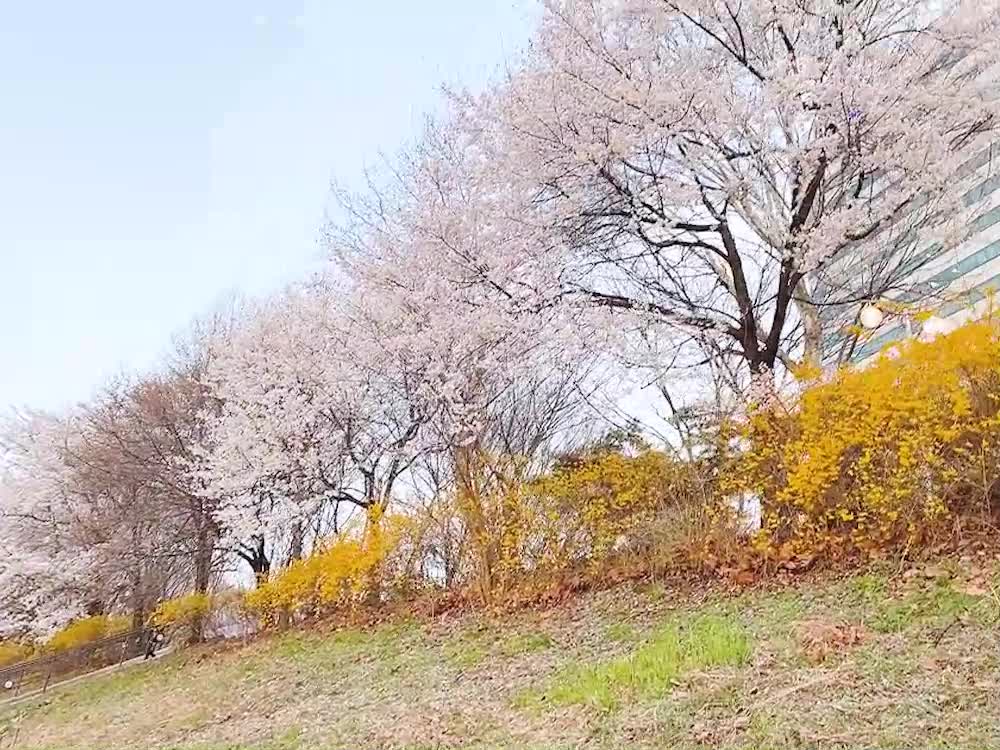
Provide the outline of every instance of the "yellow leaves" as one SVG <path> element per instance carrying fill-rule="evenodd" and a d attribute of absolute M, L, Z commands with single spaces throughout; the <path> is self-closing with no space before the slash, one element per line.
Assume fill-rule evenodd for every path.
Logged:
<path fill-rule="evenodd" d="M 586 556 L 598 559 L 609 551 L 620 537 L 648 519 L 680 477 L 682 469 L 661 452 L 646 451 L 634 457 L 610 452 L 591 457 L 571 467 L 548 474 L 528 485 L 525 490 L 525 502 L 533 508 L 532 514 L 555 524 L 552 537 L 564 533 L 580 540 L 580 547 L 588 548 Z"/>
<path fill-rule="evenodd" d="M 159 604 L 150 618 L 151 624 L 158 627 L 175 627 L 190 624 L 199 618 L 207 616 L 213 610 L 213 601 L 209 595 L 202 593 L 191 593 L 186 595 L 167 600 Z"/>
<path fill-rule="evenodd" d="M 986 464 L 985 453 L 994 458 L 988 465 L 997 467 L 995 445 L 1000 437 L 1000 330 L 992 318 L 966 326 L 928 343 L 909 341 L 899 345 L 899 357 L 879 359 L 862 369 L 844 369 L 827 382 L 816 382 L 803 392 L 796 407 L 788 411 L 771 410 L 752 414 L 743 433 L 750 446 L 740 466 L 739 483 L 762 492 L 768 502 L 766 525 L 773 543 L 799 538 L 817 546 L 828 545 L 833 537 L 846 534 L 857 546 L 871 549 L 925 531 L 960 508 L 962 494 L 944 493 L 944 489 L 966 481 Z M 915 514 L 923 520 L 915 529 L 910 522 Z"/>
<path fill-rule="evenodd" d="M 819 363 L 810 360 L 803 362 L 792 368 L 791 372 L 798 381 L 806 383 L 818 381 L 822 377 L 823 371 Z"/>
<path fill-rule="evenodd" d="M 665 509 L 680 507 L 697 496 L 699 512 L 707 509 L 702 483 L 696 480 L 700 467 L 695 464 L 682 463 L 659 451 L 645 450 L 634 456 L 612 451 L 593 452 L 566 460 L 561 466 L 528 482 L 514 476 L 510 481 L 478 482 L 475 497 L 467 497 L 459 505 L 472 542 L 466 553 L 472 556 L 478 588 L 489 598 L 512 589 L 542 587 L 556 582 L 572 570 L 574 575 L 607 573 L 610 558 L 649 543 L 655 520 L 661 517 Z M 480 457 L 480 463 L 490 468 L 510 463 L 502 457 Z"/>
<path fill-rule="evenodd" d="M 377 570 L 396 545 L 406 526 L 406 520 L 394 516 L 384 517 L 381 506 L 375 506 L 369 510 L 365 527 L 360 533 L 346 534 L 326 544 L 307 557 L 297 561 L 246 595 L 246 604 L 250 609 L 263 613 L 271 613 L 286 609 L 296 611 L 305 609 L 315 611 L 332 606 L 351 603 L 370 591 Z"/>
<path fill-rule="evenodd" d="M 849 522 L 854 520 L 855 518 L 854 514 L 846 508 L 838 508 L 834 515 L 836 519 L 842 522 Z"/>
<path fill-rule="evenodd" d="M 31 657 L 34 651 L 32 646 L 21 642 L 10 640 L 0 640 L 0 667 L 2 667 L 22 661 Z"/>
<path fill-rule="evenodd" d="M 57 652 L 68 650 L 115 634 L 127 631 L 130 626 L 130 620 L 125 617 L 104 615 L 98 615 L 75 620 L 55 633 L 44 645 L 45 650 Z"/>

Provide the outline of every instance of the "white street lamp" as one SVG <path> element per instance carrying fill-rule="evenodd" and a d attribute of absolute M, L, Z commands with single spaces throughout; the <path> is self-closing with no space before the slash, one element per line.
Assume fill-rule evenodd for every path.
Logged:
<path fill-rule="evenodd" d="M 885 316 L 882 310 L 874 304 L 868 303 L 861 309 L 860 316 L 861 325 L 867 329 L 872 330 L 877 329 L 883 323 Z"/>

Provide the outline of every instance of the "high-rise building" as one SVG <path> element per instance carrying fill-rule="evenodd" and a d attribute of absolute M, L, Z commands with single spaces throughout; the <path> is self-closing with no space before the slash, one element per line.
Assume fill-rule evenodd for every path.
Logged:
<path fill-rule="evenodd" d="M 895 290 L 884 294 L 885 307 L 908 307 L 932 313 L 950 326 L 956 326 L 982 314 L 991 303 L 993 291 L 1000 290 L 1000 140 L 976 151 L 955 174 L 956 189 L 963 191 L 962 200 L 973 216 L 967 236 L 961 243 L 947 250 L 937 243 L 931 243 L 912 252 L 897 270 L 903 277 Z M 891 344 L 918 332 L 919 323 L 905 314 L 887 315 L 886 320 L 873 334 L 854 344 L 851 340 L 854 336 L 844 328 L 855 320 L 863 302 L 859 301 L 854 309 L 832 310 L 826 313 L 828 333 L 824 341 L 824 360 L 830 363 L 845 359 L 854 362 L 867 360 Z M 826 275 L 838 274 L 845 278 L 862 274 L 866 266 L 879 260 L 865 257 L 863 245 L 834 260 Z"/>

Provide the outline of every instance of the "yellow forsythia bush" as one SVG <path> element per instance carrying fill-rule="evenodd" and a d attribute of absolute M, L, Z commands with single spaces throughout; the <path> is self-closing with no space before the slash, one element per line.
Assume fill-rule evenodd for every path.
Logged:
<path fill-rule="evenodd" d="M 27 644 L 10 640 L 0 641 L 0 667 L 2 667 L 22 661 L 31 657 L 34 652 L 33 647 Z"/>
<path fill-rule="evenodd" d="M 616 452 L 600 454 L 544 476 L 527 486 L 526 491 L 537 505 L 539 527 L 544 535 L 544 543 L 549 556 L 557 555 L 559 550 L 598 559 L 635 531 L 650 524 L 665 502 L 677 493 L 678 485 L 685 481 L 686 467 L 659 451 L 649 450 L 633 457 Z M 566 545 L 570 538 L 576 544 Z"/>
<path fill-rule="evenodd" d="M 97 615 L 76 620 L 70 623 L 52 635 L 44 645 L 45 650 L 57 652 L 67 650 L 129 630 L 131 623 L 129 617 L 104 615 Z"/>
<path fill-rule="evenodd" d="M 380 507 L 369 509 L 364 529 L 356 533 L 348 532 L 322 546 L 309 556 L 295 562 L 246 595 L 246 604 L 249 609 L 263 615 L 270 615 L 284 610 L 316 613 L 334 606 L 350 603 L 371 594 L 378 583 L 378 571 L 392 550 L 402 531 L 403 520 L 396 517 L 383 518 Z"/>
<path fill-rule="evenodd" d="M 989 513 L 993 487 L 1000 475 L 1000 331 L 994 318 L 973 323 L 929 343 L 909 341 L 863 368 L 842 369 L 827 382 L 818 381 L 805 389 L 793 408 L 772 407 L 751 415 L 747 430 L 749 449 L 737 471 L 744 488 L 756 491 L 764 500 L 764 526 L 759 539 L 761 549 L 780 556 L 824 552 L 875 552 L 892 545 L 918 542 L 953 526 L 945 522 L 976 509 Z"/>
<path fill-rule="evenodd" d="M 171 628 L 189 625 L 198 619 L 206 617 L 213 611 L 214 605 L 212 597 L 204 593 L 190 593 L 185 595 L 164 601 L 157 606 L 150 619 L 151 624 L 157 627 L 166 627 Z"/>
<path fill-rule="evenodd" d="M 557 572 L 580 563 L 599 564 L 615 552 L 630 550 L 648 553 L 657 524 L 680 505 L 693 504 L 705 510 L 705 501 L 698 480 L 699 466 L 677 460 L 660 451 L 644 450 L 633 457 L 614 450 L 585 455 L 526 484 L 513 487 L 503 498 L 503 517 L 507 519 L 501 532 L 499 558 L 504 577 L 513 582 L 524 573 Z"/>

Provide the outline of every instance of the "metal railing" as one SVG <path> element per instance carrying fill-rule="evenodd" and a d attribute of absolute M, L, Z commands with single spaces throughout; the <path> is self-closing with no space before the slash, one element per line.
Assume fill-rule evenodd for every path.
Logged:
<path fill-rule="evenodd" d="M 38 656 L 0 668 L 0 700 L 35 692 L 44 692 L 56 682 L 124 662 L 144 654 L 153 632 L 147 628 L 141 628 L 110 636 L 63 651 Z"/>

